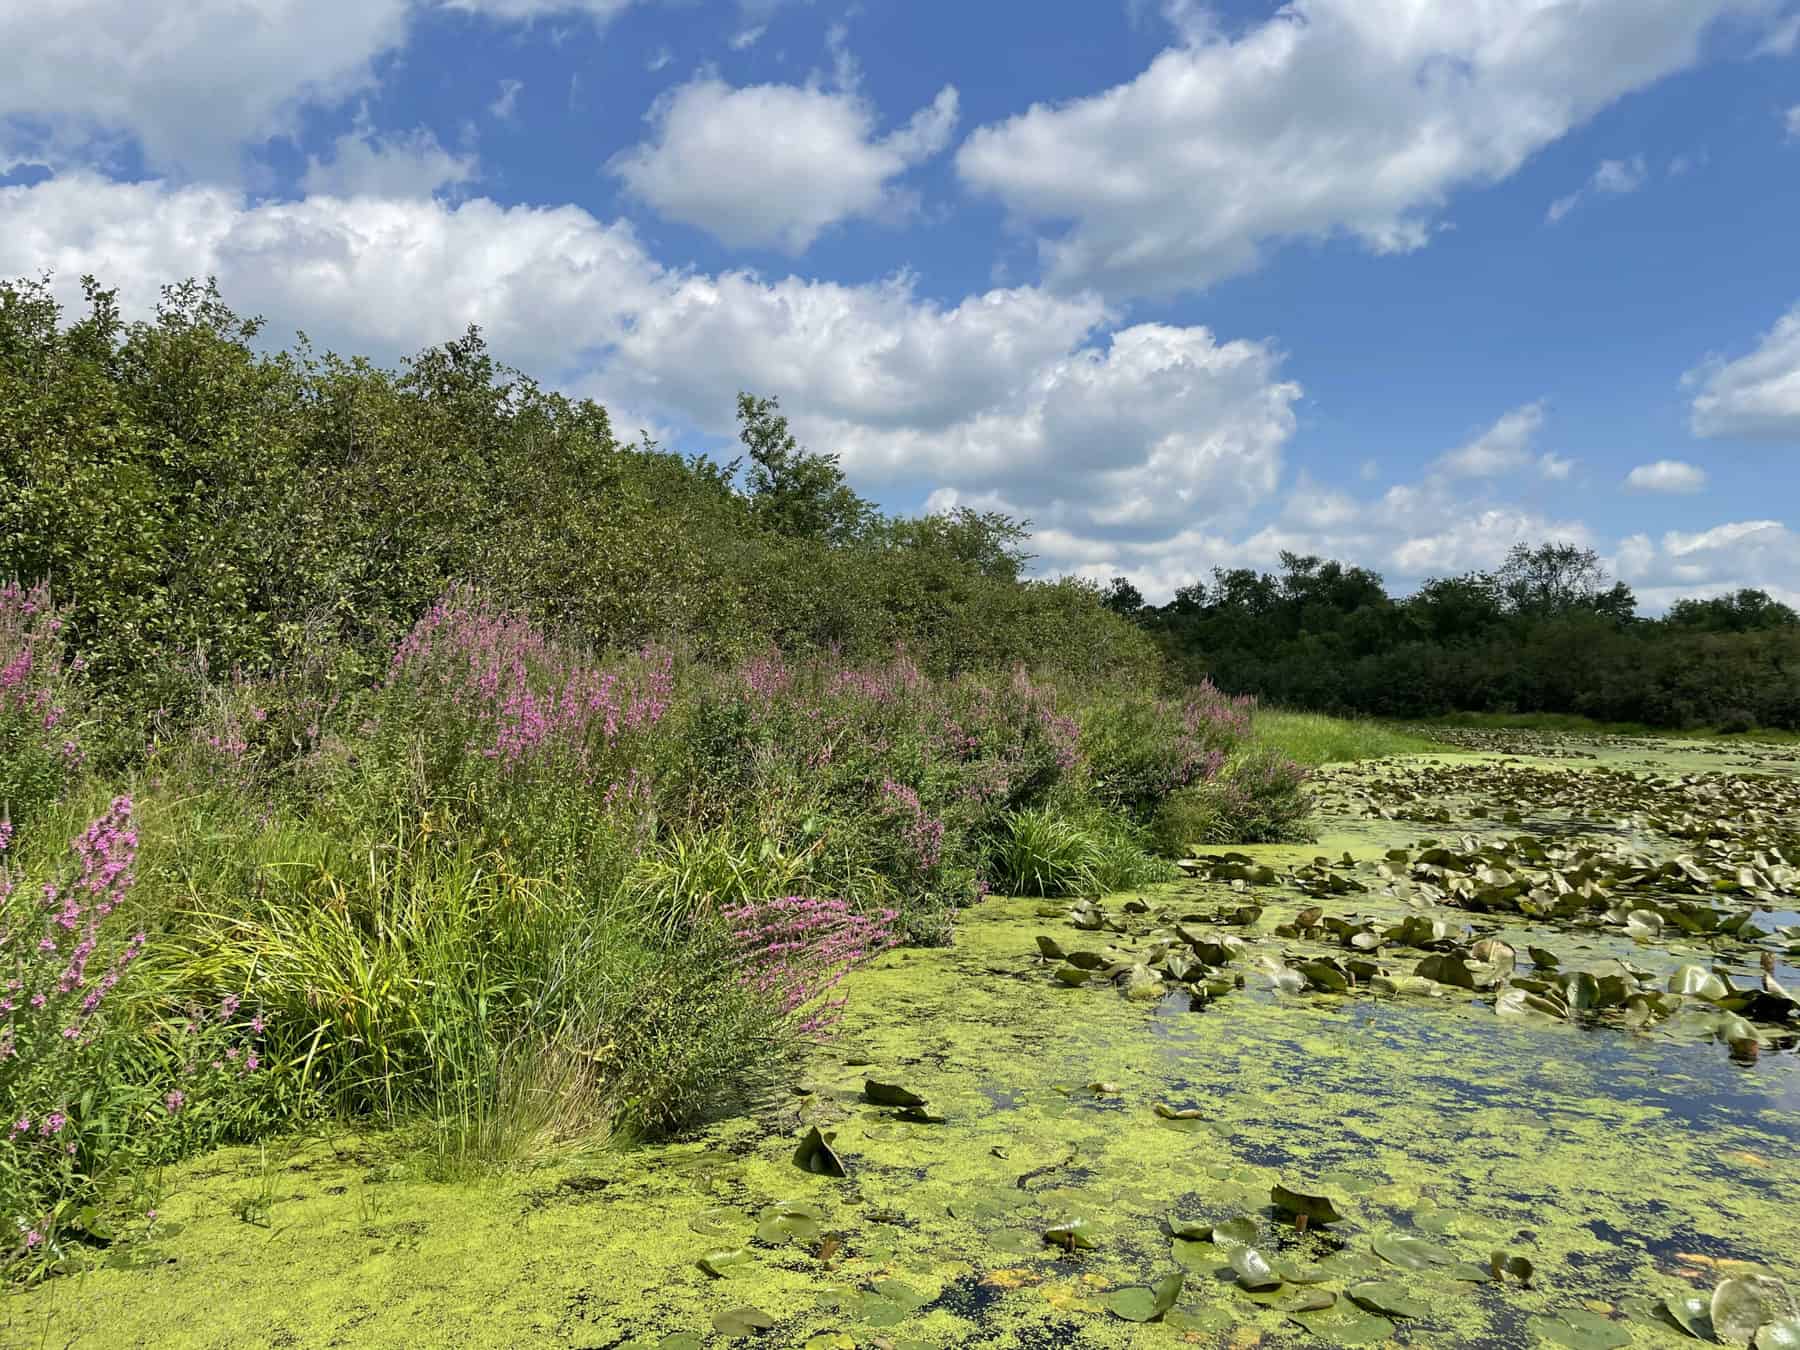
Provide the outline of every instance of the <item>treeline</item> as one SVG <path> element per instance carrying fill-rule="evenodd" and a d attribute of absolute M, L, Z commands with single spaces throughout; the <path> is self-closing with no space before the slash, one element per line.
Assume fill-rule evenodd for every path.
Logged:
<path fill-rule="evenodd" d="M 850 662 L 888 655 L 898 642 L 932 673 L 1054 660 L 1084 678 L 1153 670 L 1154 645 L 1103 609 L 1091 584 L 1023 579 L 1025 526 L 999 514 L 962 511 L 919 518 L 888 518 L 848 488 L 835 457 L 800 449 L 773 399 L 738 397 L 743 459 L 722 463 L 618 439 L 602 406 L 554 393 L 492 359 L 476 329 L 390 369 L 310 348 L 269 354 L 253 347 L 260 321 L 235 315 L 211 283 L 166 287 L 154 321 L 124 322 L 114 293 L 85 277 L 87 314 L 67 322 L 44 279 L 0 283 L 0 581 L 45 582 L 69 609 L 69 644 L 112 714 L 182 706 L 211 677 L 329 659 L 350 664 L 345 679 L 367 676 L 416 617 L 453 583 L 465 582 L 577 639 L 615 650 L 673 637 L 705 659 L 730 659 L 773 644 L 789 652 L 836 650 Z"/>
<path fill-rule="evenodd" d="M 1640 617 L 1632 591 L 1606 574 L 1594 551 L 1563 543 L 1515 547 L 1500 569 L 1429 580 L 1412 596 L 1391 597 L 1378 573 L 1341 563 L 1283 553 L 1280 573 L 1215 569 L 1211 581 L 1182 588 L 1166 606 L 1149 606 L 1125 578 L 1114 579 L 1104 602 L 1154 635 L 1178 677 L 1210 676 L 1221 688 L 1300 708 L 1393 717 L 1426 717 L 1455 712 L 1562 713 L 1673 728 L 1800 729 L 1800 615 L 1758 590 L 1678 603 L 1661 619 Z"/>

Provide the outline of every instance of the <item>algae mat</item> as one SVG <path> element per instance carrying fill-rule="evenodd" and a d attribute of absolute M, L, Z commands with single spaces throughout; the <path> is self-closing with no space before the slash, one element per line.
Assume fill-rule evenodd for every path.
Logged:
<path fill-rule="evenodd" d="M 356 1139 L 318 1139 L 197 1160 L 173 1176 L 154 1243 L 118 1265 L 11 1296 L 0 1315 L 6 1345 L 679 1347 L 759 1343 L 815 1347 L 1690 1344 L 1664 1300 L 1706 1299 L 1722 1276 L 1754 1267 L 1800 1277 L 1800 1063 L 1771 1007 L 1738 999 L 1762 1052 L 1728 1051 L 1711 988 L 1682 970 L 1753 970 L 1766 953 L 1774 984 L 1794 980 L 1778 894 L 1771 902 L 1712 889 L 1737 850 L 1765 854 L 1755 880 L 1779 891 L 1790 765 L 1749 754 L 1697 768 L 1690 746 L 1669 746 L 1665 781 L 1614 792 L 1629 840 L 1590 792 L 1522 812 L 1543 848 L 1511 844 L 1508 767 L 1492 758 L 1403 761 L 1333 771 L 1318 848 L 1244 850 L 1240 859 L 1199 864 L 1205 878 L 1089 906 L 991 901 L 965 915 L 953 950 L 888 955 L 851 980 L 841 1033 L 757 1107 L 683 1142 L 465 1187 L 436 1186 L 398 1174 Z M 1616 915 L 1687 914 L 1700 880 L 1570 861 L 1602 899 L 1576 912 L 1521 912 L 1526 883 L 1595 830 L 1597 856 L 1699 857 L 1710 913 L 1749 910 L 1754 927 L 1724 921 L 1701 933 Z M 1561 974 L 1611 963 L 1654 1015 L 1598 1006 Z M 1690 816 L 1683 797 L 1733 802 L 1734 819 L 1704 840 L 1664 835 Z M 1470 877 L 1500 860 L 1513 883 L 1469 882 L 1451 861 L 1425 862 L 1433 831 Z M 1504 997 L 1531 994 L 1550 1010 L 1503 1015 Z M 1657 749 L 1634 744 L 1631 773 L 1655 775 Z M 1394 818 L 1448 803 L 1455 825 Z M 266 1227 L 242 1221 L 245 1197 L 267 1197 Z"/>

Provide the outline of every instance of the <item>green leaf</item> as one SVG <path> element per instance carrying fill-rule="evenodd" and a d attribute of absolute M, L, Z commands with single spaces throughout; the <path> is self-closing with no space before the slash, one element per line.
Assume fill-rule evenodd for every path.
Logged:
<path fill-rule="evenodd" d="M 863 1094 L 870 1101 L 880 1105 L 908 1108 L 924 1108 L 927 1100 L 903 1086 L 866 1079 Z"/>
<path fill-rule="evenodd" d="M 1695 1338 L 1708 1341 L 1713 1339 L 1710 1296 L 1694 1294 L 1672 1295 L 1664 1299 L 1662 1308 L 1672 1322 Z"/>
<path fill-rule="evenodd" d="M 1720 1342 L 1749 1346 L 1761 1324 L 1779 1312 L 1790 1310 L 1785 1287 L 1780 1281 L 1760 1275 L 1745 1277 L 1728 1277 L 1717 1284 L 1710 1301 L 1710 1313 L 1714 1335 Z"/>
<path fill-rule="evenodd" d="M 1173 1306 L 1183 1287 L 1184 1274 L 1178 1271 L 1166 1277 L 1153 1288 L 1134 1286 L 1113 1291 L 1105 1300 L 1107 1308 L 1116 1316 L 1132 1322 L 1145 1323 L 1158 1320 Z"/>
<path fill-rule="evenodd" d="M 753 1259 L 749 1252 L 741 1247 L 708 1252 L 696 1262 L 705 1273 L 716 1278 L 726 1278 L 741 1272 L 741 1268 L 752 1263 Z"/>
<path fill-rule="evenodd" d="M 1297 1216 L 1303 1215 L 1312 1223 L 1329 1224 L 1342 1221 L 1343 1216 L 1329 1197 L 1297 1191 L 1278 1183 L 1271 1187 L 1271 1201 L 1278 1210 Z"/>
<path fill-rule="evenodd" d="M 1800 1350 L 1800 1315 L 1788 1314 L 1766 1323 L 1757 1330 L 1753 1343 L 1755 1350 Z"/>
<path fill-rule="evenodd" d="M 1246 1289 L 1258 1290 L 1278 1287 L 1282 1282 L 1281 1276 L 1277 1274 L 1268 1258 L 1257 1248 L 1250 1246 L 1231 1246 L 1226 1251 L 1226 1256 L 1237 1276 L 1238 1283 Z"/>
<path fill-rule="evenodd" d="M 1381 1281 L 1368 1281 L 1349 1286 L 1345 1295 L 1358 1305 L 1370 1311 L 1393 1317 L 1406 1319 L 1421 1318 L 1428 1315 L 1428 1308 L 1411 1297 L 1403 1287 L 1396 1283 Z"/>
<path fill-rule="evenodd" d="M 755 1307 L 745 1306 L 715 1313 L 712 1319 L 715 1330 L 726 1337 L 743 1338 L 772 1329 L 777 1325 L 777 1319 Z"/>
<path fill-rule="evenodd" d="M 1095 1245 L 1091 1232 L 1085 1219 L 1076 1219 L 1046 1229 L 1043 1233 L 1043 1241 L 1069 1251 L 1094 1249 Z"/>
<path fill-rule="evenodd" d="M 1407 1234 L 1388 1232 L 1378 1235 L 1372 1244 L 1376 1253 L 1391 1264 L 1413 1271 L 1425 1269 L 1431 1266 L 1452 1264 L 1453 1258 L 1432 1243 Z"/>
<path fill-rule="evenodd" d="M 1582 1309 L 1559 1309 L 1549 1315 L 1531 1317 L 1526 1325 L 1542 1342 L 1567 1347 L 1571 1350 L 1616 1350 L 1631 1343 L 1632 1337 L 1628 1327 Z"/>
<path fill-rule="evenodd" d="M 830 1145 L 836 1136 L 823 1134 L 817 1126 L 812 1126 L 801 1140 L 793 1157 L 794 1164 L 802 1170 L 815 1174 L 841 1178 L 847 1175 L 844 1165 Z"/>

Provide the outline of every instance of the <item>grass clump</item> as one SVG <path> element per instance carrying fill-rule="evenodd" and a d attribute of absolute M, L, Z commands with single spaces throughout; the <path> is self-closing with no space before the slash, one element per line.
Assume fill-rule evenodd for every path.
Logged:
<path fill-rule="evenodd" d="M 1313 766 L 1436 751 L 1444 748 L 1424 734 L 1366 718 L 1345 718 L 1313 713 L 1269 709 L 1258 711 L 1254 720 L 1258 742 L 1304 765 Z"/>

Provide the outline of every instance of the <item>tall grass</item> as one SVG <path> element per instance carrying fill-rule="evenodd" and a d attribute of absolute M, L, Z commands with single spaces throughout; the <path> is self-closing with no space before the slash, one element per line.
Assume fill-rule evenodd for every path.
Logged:
<path fill-rule="evenodd" d="M 1313 766 L 1387 757 L 1385 756 L 1442 751 L 1446 747 L 1417 732 L 1367 718 L 1340 718 L 1321 714 L 1265 709 L 1255 714 L 1255 732 L 1258 742 L 1302 764 Z"/>

